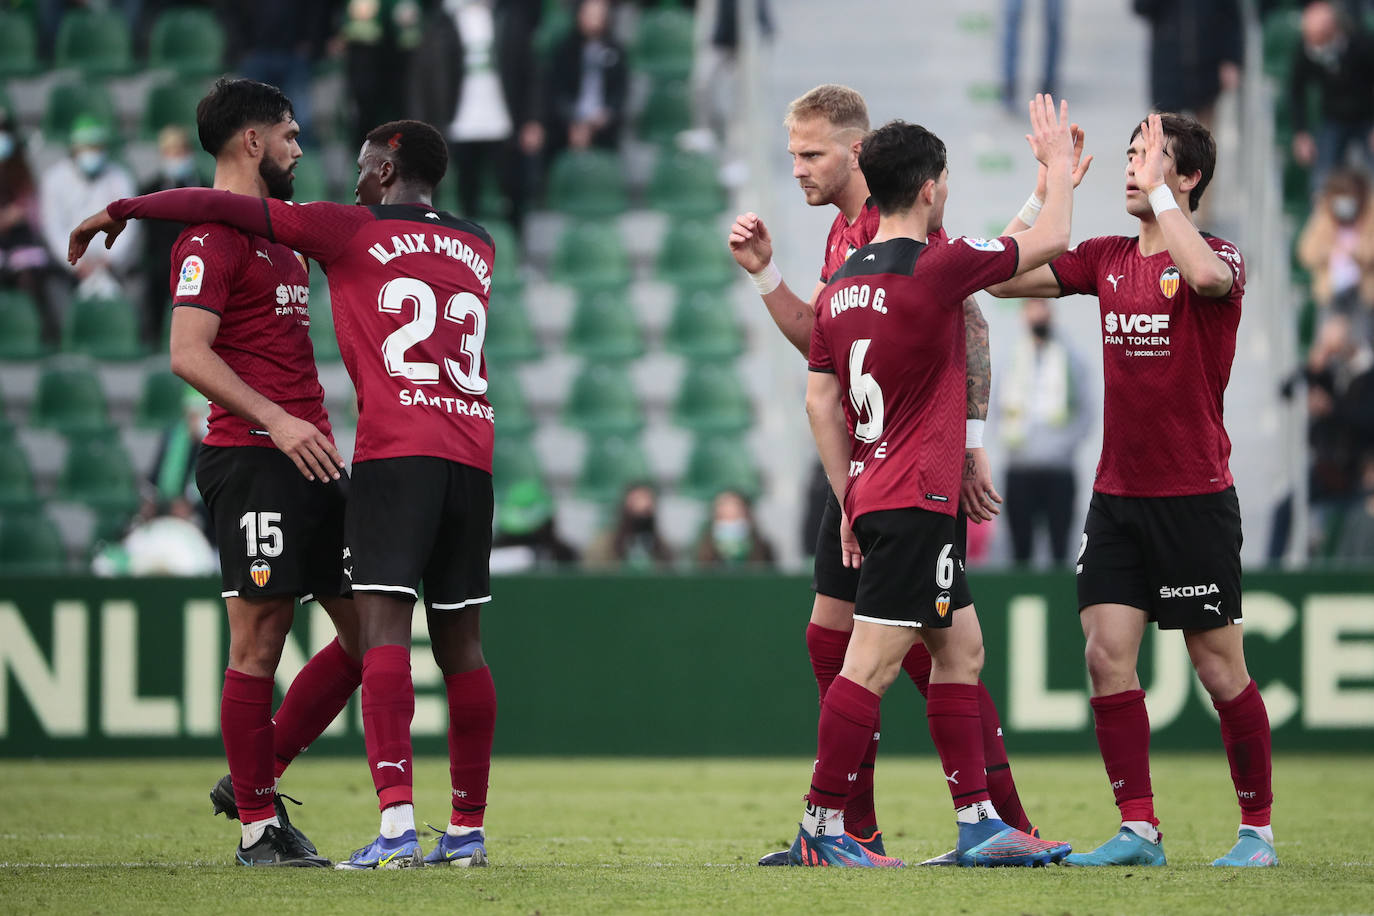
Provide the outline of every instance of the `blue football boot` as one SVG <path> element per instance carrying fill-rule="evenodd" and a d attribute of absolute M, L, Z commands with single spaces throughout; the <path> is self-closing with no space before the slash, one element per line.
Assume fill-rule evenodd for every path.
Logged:
<path fill-rule="evenodd" d="M 422 851 L 414 830 L 407 830 L 401 837 L 390 839 L 379 836 L 372 843 L 355 851 L 348 860 L 337 864 L 335 868 L 341 870 L 393 869 L 413 867 L 419 867 L 423 865 Z"/>

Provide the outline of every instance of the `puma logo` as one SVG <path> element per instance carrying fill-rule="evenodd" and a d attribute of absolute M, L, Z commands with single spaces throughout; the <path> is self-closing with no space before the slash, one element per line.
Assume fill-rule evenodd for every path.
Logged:
<path fill-rule="evenodd" d="M 1117 289 L 1117 285 L 1120 280 L 1124 279 L 1124 275 L 1116 276 L 1109 273 L 1106 278 L 1112 285 L 1115 292 Z"/>
<path fill-rule="evenodd" d="M 1203 603 L 1205 604 L 1203 606 L 1205 610 L 1209 610 L 1215 613 L 1219 616 L 1220 612 L 1220 607 L 1221 601 L 1219 600 L 1216 605 Z"/>
<path fill-rule="evenodd" d="M 402 758 L 399 762 L 379 761 L 376 765 L 376 769 L 380 770 L 385 767 L 394 767 L 404 774 L 405 772 L 405 764 L 407 760 L 406 758 Z"/>
<path fill-rule="evenodd" d="M 266 252 L 261 250 L 255 250 L 255 254 L 259 257 L 263 258 L 272 266 L 272 261 Z"/>
<path fill-rule="evenodd" d="M 951 774 L 944 774 L 947 781 L 957 786 L 959 783 L 956 777 L 960 771 L 956 770 Z"/>
<path fill-rule="evenodd" d="M 208 232 L 200 236 L 190 236 L 190 239 L 199 243 L 203 248 L 205 241 L 208 237 L 209 233 Z"/>

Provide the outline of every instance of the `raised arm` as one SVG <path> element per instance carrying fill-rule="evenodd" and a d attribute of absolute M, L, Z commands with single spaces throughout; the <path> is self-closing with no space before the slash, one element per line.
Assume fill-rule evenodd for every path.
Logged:
<path fill-rule="evenodd" d="M 808 354 L 814 320 L 814 302 L 825 284 L 817 282 L 809 301 L 803 300 L 789 288 L 773 262 L 772 242 L 766 226 L 756 214 L 750 212 L 737 217 L 731 228 L 728 243 L 732 255 L 740 266 L 750 274 L 772 319 L 786 338 L 804 355 Z"/>
<path fill-rule="evenodd" d="M 1027 138 L 1037 158 L 1046 168 L 1046 191 L 1044 205 L 1033 225 L 1014 234 L 1020 254 L 1016 275 L 1020 276 L 1047 264 L 1053 258 L 1067 250 L 1071 231 L 1074 154 L 1074 139 L 1071 134 L 1067 102 L 1061 101 L 1057 114 L 1052 97 L 1038 94 L 1030 104 L 1031 133 Z"/>
<path fill-rule="evenodd" d="M 1165 137 L 1160 116 L 1152 113 L 1142 125 L 1141 135 L 1144 151 L 1135 177 L 1138 186 L 1147 193 L 1165 243 L 1174 262 L 1187 285 L 1200 295 L 1210 298 L 1224 297 L 1231 289 L 1235 276 L 1232 267 L 1219 257 L 1180 206 L 1178 198 L 1181 193 L 1186 200 L 1187 192 L 1176 192 L 1167 185 L 1164 177 Z"/>

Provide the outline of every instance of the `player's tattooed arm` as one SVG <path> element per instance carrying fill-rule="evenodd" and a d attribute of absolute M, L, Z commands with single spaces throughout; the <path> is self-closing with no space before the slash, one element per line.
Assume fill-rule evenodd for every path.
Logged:
<path fill-rule="evenodd" d="M 970 419 L 985 420 L 987 416 L 990 392 L 990 355 L 988 325 L 975 298 L 970 295 L 963 304 L 965 322 L 967 389 L 967 410 L 966 417 Z"/>

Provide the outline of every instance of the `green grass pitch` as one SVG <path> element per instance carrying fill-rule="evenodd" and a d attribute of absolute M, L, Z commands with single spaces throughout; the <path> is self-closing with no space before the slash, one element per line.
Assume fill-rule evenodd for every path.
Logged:
<path fill-rule="evenodd" d="M 1220 754 L 1156 755 L 1152 772 L 1169 865 L 1159 869 L 910 869 L 889 871 L 757 868 L 756 857 L 792 841 L 810 761 L 741 759 L 496 759 L 487 822 L 491 868 L 427 869 L 376 873 L 238 868 L 231 864 L 238 826 L 211 816 L 207 792 L 224 767 L 216 760 L 45 761 L 0 762 L 0 913 L 542 913 L 865 913 L 1001 914 L 1368 913 L 1374 910 L 1374 844 L 1370 840 L 1373 758 L 1353 755 L 1281 755 L 1275 762 L 1277 870 L 1221 870 L 1207 864 L 1231 846 L 1238 817 L 1224 757 Z M 1099 759 L 1076 757 L 1023 757 L 1014 762 L 1023 801 L 1046 835 L 1089 850 L 1116 830 L 1115 812 Z M 375 797 L 363 761 L 307 757 L 296 762 L 281 788 L 304 801 L 294 820 L 330 858 L 340 859 L 376 835 Z M 877 799 L 890 853 L 915 861 L 944 852 L 955 836 L 949 798 L 934 758 L 879 759 Z M 447 771 L 443 759 L 417 760 L 417 817 L 443 827 L 447 818 Z"/>

